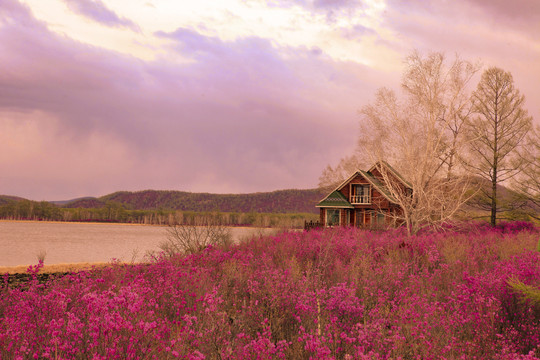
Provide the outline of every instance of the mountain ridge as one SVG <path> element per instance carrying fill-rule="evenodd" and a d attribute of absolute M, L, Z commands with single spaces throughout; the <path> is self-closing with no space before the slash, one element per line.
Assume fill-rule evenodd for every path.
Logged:
<path fill-rule="evenodd" d="M 287 189 L 268 192 L 261 192 L 242 194 L 226 194 L 196 193 L 183 191 L 165 190 L 119 191 L 99 197 L 82 197 L 70 200 L 56 201 L 47 201 L 56 206 L 66 208 L 103 208 L 112 204 L 120 205 L 129 210 L 171 210 L 205 212 L 215 211 L 224 212 L 232 212 L 283 213 L 317 213 L 315 206 L 326 193 L 319 189 Z M 18 197 L 0 195 L 0 203 L 5 197 L 5 202 L 28 200 Z"/>

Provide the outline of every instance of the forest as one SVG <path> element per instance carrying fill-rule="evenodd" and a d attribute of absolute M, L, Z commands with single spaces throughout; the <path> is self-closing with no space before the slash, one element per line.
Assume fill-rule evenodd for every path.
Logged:
<path fill-rule="evenodd" d="M 249 204 L 249 196 L 240 195 L 228 195 L 224 198 L 232 199 L 225 211 L 216 206 L 197 205 L 196 194 L 191 195 L 195 200 L 181 202 L 175 207 L 170 207 L 172 199 L 163 200 L 165 194 L 174 194 L 174 192 L 145 191 L 138 193 L 117 193 L 97 199 L 83 199 L 61 205 L 45 201 L 38 202 L 19 198 L 7 197 L 0 197 L 0 219 L 13 220 L 99 222 L 126 223 L 156 225 L 167 225 L 179 220 L 186 223 L 193 223 L 200 219 L 212 219 L 226 225 L 235 226 L 302 228 L 305 220 L 318 220 L 314 203 L 319 199 L 317 190 L 270 192 L 269 195 L 277 194 L 267 207 L 263 207 L 264 200 L 255 201 L 255 204 Z M 212 201 L 213 196 L 220 197 L 222 195 L 202 194 L 208 198 L 207 203 Z M 283 207 L 278 209 L 275 204 L 283 204 Z M 278 197 L 282 193 L 287 194 L 285 198 Z M 263 198 L 268 195 L 253 194 Z M 251 210 L 256 206 L 259 211 Z M 300 195 L 295 197 L 297 191 Z M 301 212 L 310 208 L 309 211 Z M 235 196 L 239 198 L 235 201 Z"/>

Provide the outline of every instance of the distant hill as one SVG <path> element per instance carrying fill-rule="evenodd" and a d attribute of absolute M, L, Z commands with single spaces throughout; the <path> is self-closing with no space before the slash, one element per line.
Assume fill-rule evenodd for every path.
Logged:
<path fill-rule="evenodd" d="M 502 219 L 506 216 L 504 213 L 513 212 L 515 216 L 519 214 L 524 215 L 526 214 L 531 216 L 537 218 L 540 213 L 540 208 L 537 202 L 528 199 L 511 188 L 500 184 L 497 184 L 497 197 L 499 217 Z M 479 177 L 475 177 L 471 179 L 471 183 L 478 191 L 461 209 L 470 216 L 473 215 L 483 215 L 487 218 L 490 214 L 491 205 L 491 201 L 488 197 L 491 193 L 492 189 L 492 185 L 490 181 Z"/>
<path fill-rule="evenodd" d="M 20 197 L 4 195 L 0 195 L 0 206 L 17 201 L 26 200 Z"/>
<path fill-rule="evenodd" d="M 196 193 L 177 191 L 147 190 L 134 192 L 126 191 L 120 191 L 100 197 L 86 197 L 63 201 L 51 201 L 51 206 L 62 208 L 102 209 L 113 204 L 120 205 L 128 210 L 174 210 L 200 212 L 213 212 L 211 211 L 246 213 L 307 213 L 318 214 L 318 209 L 314 206 L 328 193 L 328 189 L 308 189 L 306 190 L 283 190 L 245 194 L 224 194 Z M 521 203 L 520 212 L 538 215 L 540 210 L 536 204 L 530 201 L 523 202 L 523 198 L 519 199 L 518 194 L 503 185 L 498 185 L 500 204 L 506 203 L 511 204 Z M 489 207 L 481 191 L 462 208 L 464 218 L 487 216 Z M 16 203 L 27 200 L 20 197 L 0 195 L 0 206 Z M 489 192 L 491 187 L 490 183 L 482 179 L 477 178 L 472 180 L 476 186 Z M 12 210 L 7 209 L 6 215 Z"/>
<path fill-rule="evenodd" d="M 48 201 L 51 203 L 55 205 L 61 206 L 61 207 L 66 205 L 70 203 L 77 202 L 82 202 L 86 200 L 91 201 L 97 199 L 94 197 L 80 197 L 82 198 L 70 199 L 72 200 L 56 201 Z"/>
<path fill-rule="evenodd" d="M 321 199 L 326 194 L 319 189 L 310 189 L 306 190 L 284 190 L 246 194 L 223 194 L 195 193 L 176 191 L 163 191 L 149 190 L 133 192 L 123 191 L 117 192 L 97 198 L 83 198 L 63 203 L 61 207 L 72 208 L 100 208 L 105 207 L 107 203 L 113 202 L 121 204 L 128 209 L 137 210 L 155 210 L 159 209 L 203 212 L 210 211 L 232 212 L 283 213 L 317 213 L 315 206 Z"/>

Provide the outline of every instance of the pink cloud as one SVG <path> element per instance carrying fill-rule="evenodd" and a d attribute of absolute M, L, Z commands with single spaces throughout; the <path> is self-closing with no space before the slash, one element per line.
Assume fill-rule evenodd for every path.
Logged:
<path fill-rule="evenodd" d="M 158 35 L 171 41 L 170 50 L 193 60 L 182 65 L 163 59 L 144 61 L 79 43 L 51 32 L 32 16 L 28 8 L 13 0 L 0 0 L 0 114 L 14 114 L 0 119 L 2 135 L 19 140 L 17 144 L 0 141 L 0 153 L 14 153 L 11 159 L 0 156 L 0 193 L 52 200 L 89 195 L 101 195 L 118 190 L 165 189 L 216 192 L 249 192 L 315 186 L 322 169 L 328 164 L 334 164 L 354 148 L 358 125 L 357 109 L 371 101 L 377 87 L 393 85 L 399 81 L 399 74 L 382 72 L 351 62 L 333 61 L 320 48 L 280 47 L 270 40 L 254 37 L 226 41 L 183 28 Z M 457 52 L 467 59 L 481 59 L 487 65 L 496 65 L 512 72 L 517 85 L 527 97 L 527 105 L 537 121 L 540 117 L 540 98 L 536 91 L 540 59 L 527 32 L 514 27 L 489 34 L 490 15 L 478 16 L 480 7 L 458 2 L 448 7 L 441 1 L 432 1 L 426 7 L 425 2 L 413 2 L 407 7 L 390 3 L 383 20 L 386 27 L 400 36 L 400 41 L 381 44 L 405 55 L 413 49 L 446 51 L 450 57 Z M 361 28 L 341 30 L 343 38 L 356 38 L 371 30 Z M 24 125 L 32 129 L 32 138 L 21 134 Z M 26 143 L 33 144 L 22 151 L 21 146 Z"/>
<path fill-rule="evenodd" d="M 100 0 L 64 0 L 70 9 L 74 12 L 107 26 L 116 27 L 126 27 L 136 31 L 140 31 L 139 27 L 129 19 L 120 17 L 114 12 L 105 6 L 105 4 Z"/>
<path fill-rule="evenodd" d="M 487 12 L 489 16 L 499 19 L 505 19 L 516 24 L 525 22 L 529 25 L 534 25 L 538 26 L 538 22 L 540 18 L 540 2 L 533 0 L 515 0 L 511 1 L 499 0 L 470 0 L 471 3 L 475 4 Z"/>
<path fill-rule="evenodd" d="M 0 65 L 4 70 L 0 76 L 0 110 L 23 114 L 43 113 L 47 116 L 32 119 L 43 129 L 56 129 L 44 133 L 38 158 L 25 158 L 9 165 L 9 176 L 2 177 L 1 192 L 40 199 L 66 198 L 87 195 L 100 195 L 121 189 L 136 190 L 151 188 L 217 192 L 246 192 L 315 186 L 320 172 L 329 162 L 334 162 L 353 147 L 357 125 L 356 111 L 359 99 L 372 93 L 374 86 L 357 76 L 350 76 L 350 66 L 359 74 L 365 72 L 361 66 L 334 62 L 309 49 L 278 49 L 266 39 L 250 38 L 227 42 L 181 29 L 168 35 L 173 41 L 172 50 L 193 57 L 194 63 L 180 65 L 163 60 L 145 62 L 81 44 L 51 33 L 29 16 L 28 10 L 12 1 L 19 13 L 8 11 L 11 18 L 0 26 Z M 0 151 L 11 151 L 5 146 L 0 144 Z M 0 16 L 6 16 L 6 10 L 0 9 Z M 36 169 L 37 180 L 29 169 Z M 8 169 L 7 163 L 0 163 L 0 167 Z M 336 79 L 347 79 L 342 84 Z"/>

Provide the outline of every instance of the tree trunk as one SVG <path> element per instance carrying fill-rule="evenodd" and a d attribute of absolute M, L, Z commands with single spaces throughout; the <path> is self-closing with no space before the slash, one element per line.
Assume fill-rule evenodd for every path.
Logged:
<path fill-rule="evenodd" d="M 498 179 L 499 157 L 499 105 L 499 95 L 498 92 L 495 96 L 494 124 L 493 154 L 492 177 L 492 183 L 491 206 L 491 217 L 490 222 L 492 227 L 496 227 L 497 203 L 497 183 Z"/>
<path fill-rule="evenodd" d="M 491 226 L 496 226 L 496 222 L 497 202 L 497 182 L 496 177 L 494 177 L 492 182 L 492 186 L 491 207 Z"/>

